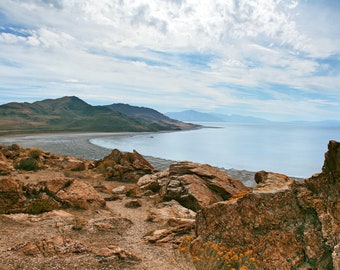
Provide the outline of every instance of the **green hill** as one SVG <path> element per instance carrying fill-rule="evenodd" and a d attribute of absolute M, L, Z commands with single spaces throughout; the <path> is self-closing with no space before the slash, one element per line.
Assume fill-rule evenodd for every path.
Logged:
<path fill-rule="evenodd" d="M 171 119 L 152 109 L 141 107 L 132 106 L 125 104 L 115 104 L 103 106 L 93 106 L 76 97 L 64 97 L 56 99 L 48 99 L 31 103 L 18 103 L 14 102 L 6 104 L 0 106 L 0 135 L 9 134 L 46 132 L 98 132 L 143 131 L 178 130 L 193 128 L 193 125 Z"/>

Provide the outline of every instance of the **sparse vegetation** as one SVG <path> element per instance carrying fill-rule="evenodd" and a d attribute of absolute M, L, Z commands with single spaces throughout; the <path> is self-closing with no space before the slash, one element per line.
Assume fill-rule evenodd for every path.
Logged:
<path fill-rule="evenodd" d="M 48 200 L 37 200 L 39 199 L 32 201 L 29 211 L 31 214 L 36 215 L 53 210 L 54 208 L 55 210 L 55 204 Z"/>
<path fill-rule="evenodd" d="M 45 100 L 34 103 L 11 103 L 0 105 L 0 135 L 11 134 L 47 132 L 63 132 L 67 131 L 72 132 L 90 131 L 107 132 L 114 132 L 127 131 L 138 132 L 167 130 L 175 130 L 188 129 L 197 127 L 196 125 L 183 123 L 175 120 L 170 119 L 157 111 L 151 109 L 120 104 L 115 104 L 103 106 L 93 106 L 76 97 L 64 97 L 62 98 Z"/>
<path fill-rule="evenodd" d="M 42 154 L 42 150 L 38 149 L 33 149 L 29 152 L 28 156 L 31 158 L 35 159 L 35 160 L 39 159 L 40 155 Z"/>
<path fill-rule="evenodd" d="M 38 169 L 38 164 L 36 160 L 34 158 L 30 157 L 25 157 L 27 158 L 22 158 L 19 162 L 15 164 L 15 169 L 29 171 L 37 171 Z"/>
<path fill-rule="evenodd" d="M 186 236 L 188 237 L 183 237 L 182 241 L 179 247 L 179 251 L 182 256 L 190 263 L 194 265 L 196 270 L 213 270 L 217 269 L 226 270 L 250 270 L 261 269 L 261 262 L 256 259 L 254 255 L 252 250 L 243 251 L 238 248 L 229 248 L 222 244 L 209 241 L 204 243 L 199 249 L 194 252 L 190 249 L 191 245 L 191 241 L 193 240 L 191 236 Z"/>

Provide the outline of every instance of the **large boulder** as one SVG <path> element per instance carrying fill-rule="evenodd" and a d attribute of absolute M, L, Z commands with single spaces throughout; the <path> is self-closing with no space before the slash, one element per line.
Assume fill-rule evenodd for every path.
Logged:
<path fill-rule="evenodd" d="M 239 257 L 245 254 L 251 254 L 253 261 L 257 261 L 257 267 L 263 269 L 297 269 L 306 267 L 302 269 L 340 269 L 339 257 L 340 227 L 340 199 L 339 195 L 340 189 L 339 167 L 340 161 L 340 144 L 331 140 L 322 173 L 314 176 L 302 183 L 295 182 L 284 175 L 260 171 L 254 178 L 258 184 L 252 192 L 204 207 L 197 215 L 196 222 L 196 239 L 192 244 L 192 252 L 198 254 L 204 247 L 204 243 L 211 242 L 218 243 L 230 250 L 238 249 Z"/>
<path fill-rule="evenodd" d="M 167 183 L 162 187 L 161 194 L 164 201 L 176 200 L 185 207 L 197 212 L 203 207 L 207 206 L 216 202 L 225 200 L 239 193 L 247 193 L 249 190 L 241 181 L 231 178 L 224 172 L 212 166 L 205 164 L 200 164 L 186 161 L 170 164 L 168 179 Z"/>
<path fill-rule="evenodd" d="M 104 198 L 88 183 L 70 178 L 57 178 L 47 181 L 43 181 L 33 184 L 34 183 L 25 184 L 17 180 L 10 178 L 6 178 L 4 179 L 0 179 L 0 213 L 26 213 L 37 214 L 67 207 L 73 207 L 78 209 L 103 208 L 106 204 Z"/>
<path fill-rule="evenodd" d="M 105 157 L 101 160 L 97 161 L 96 165 L 97 169 L 105 174 L 106 180 L 113 181 L 131 182 L 136 183 L 139 178 L 147 174 L 151 174 L 154 172 L 154 168 L 152 166 L 144 157 L 134 150 L 133 153 L 129 152 L 122 152 L 115 148 L 109 155 Z"/>
<path fill-rule="evenodd" d="M 63 205 L 70 207 L 82 209 L 99 208 L 103 208 L 106 204 L 104 199 L 90 184 L 78 180 L 74 180 L 71 184 L 63 189 L 58 191 L 55 196 L 58 200 L 62 202 Z"/>

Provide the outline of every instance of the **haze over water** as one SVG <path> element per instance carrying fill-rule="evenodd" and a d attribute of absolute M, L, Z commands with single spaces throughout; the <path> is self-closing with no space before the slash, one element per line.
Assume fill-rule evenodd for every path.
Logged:
<path fill-rule="evenodd" d="M 224 168 L 244 169 L 250 171 L 266 170 L 297 177 L 309 177 L 313 174 L 321 171 L 324 160 L 324 154 L 327 150 L 329 140 L 340 140 L 340 127 L 333 127 L 310 125 L 266 123 L 256 124 L 210 123 L 200 123 L 209 126 L 213 126 L 217 128 L 204 128 L 196 130 L 177 132 L 139 134 L 125 137 L 106 137 L 91 139 L 90 142 L 98 146 L 111 149 L 117 148 L 123 151 L 131 151 L 135 150 L 144 155 L 176 160 L 188 160 L 201 163 L 205 163 Z"/>

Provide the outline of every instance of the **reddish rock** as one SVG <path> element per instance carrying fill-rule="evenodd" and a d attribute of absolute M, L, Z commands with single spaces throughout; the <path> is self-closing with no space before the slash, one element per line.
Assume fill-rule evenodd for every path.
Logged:
<path fill-rule="evenodd" d="M 43 239 L 32 242 L 23 243 L 11 248 L 12 251 L 21 252 L 27 256 L 39 257 L 40 256 L 44 257 L 63 256 L 68 256 L 76 254 L 81 254 L 91 252 L 91 250 L 82 243 L 68 238 L 64 238 L 60 236 L 56 236 L 48 239 Z"/>
<path fill-rule="evenodd" d="M 165 186 L 162 188 L 161 193 L 165 201 L 175 199 L 185 207 L 197 211 L 203 207 L 219 201 L 225 200 L 236 194 L 248 192 L 250 190 L 243 185 L 241 181 L 231 178 L 224 172 L 216 168 L 206 164 L 201 164 L 185 161 L 172 164 L 169 169 L 169 179 Z"/>
<path fill-rule="evenodd" d="M 97 257 L 105 258 L 112 257 L 118 258 L 120 260 L 139 261 L 140 261 L 140 258 L 139 258 L 134 254 L 131 252 L 114 245 L 110 245 L 110 246 L 103 248 L 95 250 L 94 253 Z"/>
<path fill-rule="evenodd" d="M 124 206 L 127 208 L 138 208 L 142 206 L 142 204 L 141 200 L 135 199 L 131 200 L 128 200 L 130 201 L 126 202 Z"/>
<path fill-rule="evenodd" d="M 255 174 L 255 181 L 257 184 L 255 188 L 254 186 L 253 192 L 265 193 L 266 191 L 270 193 L 277 192 L 289 189 L 290 187 L 294 182 L 294 181 L 285 175 L 276 173 L 261 171 L 260 171 Z"/>
<path fill-rule="evenodd" d="M 103 159 L 98 161 L 96 164 L 97 169 L 105 174 L 107 180 L 113 180 L 127 182 L 131 182 L 136 183 L 140 177 L 144 176 L 144 175 L 153 173 L 154 169 L 150 163 L 141 155 L 137 151 L 133 151 L 133 153 L 127 152 L 122 152 L 115 148 L 111 153 Z"/>
<path fill-rule="evenodd" d="M 106 204 L 104 199 L 99 194 L 90 184 L 76 180 L 74 180 L 70 185 L 59 191 L 55 195 L 58 200 L 62 202 L 62 204 L 69 207 L 73 207 L 81 209 L 100 208 L 104 207 Z"/>
<path fill-rule="evenodd" d="M 68 186 L 69 186 L 73 183 L 74 179 L 70 178 L 57 178 L 44 182 L 42 182 L 47 191 L 52 193 L 55 194 L 59 191 L 63 189 Z"/>
<path fill-rule="evenodd" d="M 25 185 L 19 181 L 11 178 L 0 179 L 0 213 L 24 213 L 39 214 L 45 212 L 50 211 L 64 207 L 73 207 L 81 209 L 98 208 L 105 207 L 106 203 L 102 196 L 88 183 L 68 178 L 58 178 L 48 181 L 44 181 L 34 184 L 27 184 Z"/>
<path fill-rule="evenodd" d="M 163 186 L 167 183 L 169 175 L 169 171 L 167 170 L 162 170 L 164 171 L 157 172 L 153 174 L 150 174 L 140 177 L 137 183 L 141 190 L 145 191 L 150 190 L 153 192 L 158 192 L 161 188 Z"/>
<path fill-rule="evenodd" d="M 2 148 L 0 145 L 0 162 L 7 162 L 7 158 L 6 157 L 1 150 L 2 150 Z"/>
<path fill-rule="evenodd" d="M 2 146 L 0 150 L 5 157 L 12 160 L 16 158 L 20 155 L 20 151 L 23 150 L 16 144 L 14 144 L 10 146 Z"/>
<path fill-rule="evenodd" d="M 155 222 L 172 225 L 173 224 L 179 225 L 181 223 L 190 222 L 195 220 L 196 214 L 195 212 L 189 209 L 184 207 L 174 200 L 171 201 L 159 203 L 149 210 L 147 220 L 151 222 Z"/>
<path fill-rule="evenodd" d="M 24 204 L 25 198 L 22 189 L 22 185 L 23 184 L 18 181 L 11 178 L 3 178 L 5 179 L 0 179 L 0 213 L 17 213 L 22 212 L 22 209 Z"/>
<path fill-rule="evenodd" d="M 211 241 L 221 243 L 229 249 L 236 248 L 245 254 L 251 251 L 261 269 L 289 269 L 303 267 L 303 269 L 339 269 L 340 216 L 340 205 L 339 201 L 340 183 L 339 171 L 340 167 L 340 144 L 331 140 L 322 173 L 314 176 L 303 183 L 298 183 L 281 174 L 262 172 L 256 174 L 255 179 L 258 184 L 250 193 L 204 207 L 197 215 L 196 222 L 196 239 L 192 244 L 192 251 L 197 254 L 203 247 L 203 243 Z"/>
<path fill-rule="evenodd" d="M 148 235 L 147 235 L 143 238 L 148 242 L 152 244 L 162 244 L 169 243 L 178 244 L 179 242 L 179 238 L 182 236 L 191 232 L 194 226 L 194 224 L 190 222 L 188 222 L 179 225 L 175 227 L 171 227 L 166 229 L 161 229 L 153 231 Z"/>
<path fill-rule="evenodd" d="M 8 174 L 10 174 L 10 170 L 9 165 L 7 162 L 7 158 L 5 156 L 2 152 L 2 148 L 0 145 L 0 176 L 10 175 Z"/>
<path fill-rule="evenodd" d="M 72 171 L 84 171 L 86 168 L 86 162 L 83 160 L 78 158 L 72 157 L 65 157 L 62 162 L 62 165 L 64 169 Z"/>

